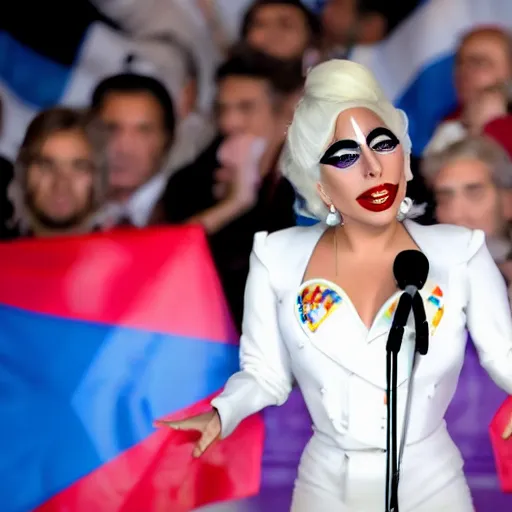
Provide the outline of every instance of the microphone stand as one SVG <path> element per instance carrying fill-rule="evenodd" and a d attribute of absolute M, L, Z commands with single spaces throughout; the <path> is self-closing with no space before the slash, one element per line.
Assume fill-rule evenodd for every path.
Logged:
<path fill-rule="evenodd" d="M 395 490 L 398 486 L 397 420 L 396 387 L 397 389 L 397 358 L 400 350 L 406 323 L 412 307 L 412 297 L 407 293 L 403 293 L 400 298 L 397 306 L 388 338 L 387 345 L 386 371 L 387 381 L 386 399 L 387 413 L 387 437 L 386 452 L 387 456 L 386 481 L 386 512 L 398 512 L 398 502 Z"/>
<path fill-rule="evenodd" d="M 428 352 L 428 339 L 429 331 L 423 301 L 416 287 L 408 286 L 400 298 L 397 306 L 388 338 L 387 345 L 386 371 L 387 379 L 386 401 L 387 409 L 386 471 L 386 512 L 399 512 L 398 499 L 398 489 L 400 465 L 403 453 L 408 422 L 412 387 L 412 378 L 416 363 L 417 353 L 424 355 Z M 416 341 L 408 389 L 400 447 L 397 446 L 397 370 L 397 361 L 403 338 L 405 327 L 412 308 L 416 331 Z"/>

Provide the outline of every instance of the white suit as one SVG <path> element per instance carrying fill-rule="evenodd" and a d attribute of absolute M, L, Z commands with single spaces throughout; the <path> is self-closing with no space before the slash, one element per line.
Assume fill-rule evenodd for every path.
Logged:
<path fill-rule="evenodd" d="M 229 435 L 244 418 L 270 405 L 279 405 L 287 400 L 294 376 L 301 389 L 314 423 L 314 434 L 302 457 L 292 505 L 293 512 L 339 512 L 343 511 L 382 512 L 384 505 L 386 454 L 386 341 L 399 291 L 385 302 L 369 330 L 363 323 L 345 292 L 334 284 L 320 279 L 301 282 L 312 252 L 326 227 L 319 225 L 306 228 L 296 227 L 269 235 L 262 233 L 256 234 L 246 293 L 246 308 L 241 341 L 241 370 L 229 380 L 223 393 L 211 403 L 220 413 L 223 437 Z M 443 418 L 455 391 L 464 357 L 467 324 L 480 355 L 481 363 L 500 387 L 512 394 L 512 325 L 505 284 L 486 247 L 483 232 L 445 225 L 425 227 L 405 220 L 405 228 L 430 261 L 428 280 L 422 292 L 431 334 L 428 354 L 420 358 L 414 377 L 410 415 L 400 481 L 399 498 L 401 512 L 473 512 L 471 499 L 462 471 L 463 462 L 460 453 L 448 435 Z M 414 339 L 414 322 L 411 314 L 398 361 L 398 410 L 400 439 Z"/>

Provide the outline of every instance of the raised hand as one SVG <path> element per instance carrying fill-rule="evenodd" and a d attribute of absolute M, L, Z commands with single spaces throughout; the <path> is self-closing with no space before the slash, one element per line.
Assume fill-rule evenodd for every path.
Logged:
<path fill-rule="evenodd" d="M 219 438 L 221 431 L 221 424 L 219 415 L 216 409 L 212 411 L 178 421 L 172 421 L 158 420 L 153 424 L 157 427 L 167 427 L 174 430 L 195 431 L 200 432 L 201 436 L 194 447 L 193 456 L 197 457 L 201 456 L 212 443 Z"/>
<path fill-rule="evenodd" d="M 226 199 L 235 202 L 244 208 L 250 208 L 256 201 L 261 178 L 260 173 L 260 162 L 266 148 L 266 141 L 261 138 L 246 134 L 228 137 L 218 150 L 218 159 L 223 168 L 216 177 L 219 186 L 213 193 L 220 195 L 226 192 Z"/>

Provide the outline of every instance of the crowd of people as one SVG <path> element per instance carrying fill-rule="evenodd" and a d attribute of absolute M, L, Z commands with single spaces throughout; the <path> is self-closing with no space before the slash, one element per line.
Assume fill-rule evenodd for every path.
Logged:
<path fill-rule="evenodd" d="M 220 57 L 215 74 L 208 79 L 216 94 L 208 110 L 199 99 L 206 72 L 194 51 L 182 51 L 177 68 L 186 74 L 177 95 L 160 76 L 144 74 L 128 61 L 124 72 L 106 77 L 97 84 L 85 110 L 58 105 L 40 112 L 27 128 L 15 162 L 0 159 L 2 199 L 0 206 L 0 234 L 6 244 L 23 237 L 49 237 L 81 234 L 129 226 L 140 229 L 163 224 L 200 223 L 209 237 L 212 252 L 235 323 L 241 325 L 244 291 L 254 234 L 259 231 L 274 231 L 296 225 L 297 193 L 280 172 L 279 159 L 289 123 L 301 95 L 307 68 L 323 60 L 347 57 L 347 49 L 354 43 L 370 43 L 383 39 L 393 26 L 377 7 L 367 2 L 328 0 L 320 17 L 298 0 L 253 0 L 240 26 L 240 40 L 233 44 L 208 1 L 200 3 L 209 30 L 205 38 Z M 476 27 L 461 39 L 453 72 L 460 107 L 441 123 L 422 157 L 412 158 L 413 179 L 408 186 L 408 196 L 424 209 L 420 224 L 451 223 L 484 230 L 493 254 L 507 280 L 512 280 L 512 251 L 510 227 L 512 216 L 512 118 L 509 113 L 512 70 L 512 38 L 505 30 L 493 27 Z"/>

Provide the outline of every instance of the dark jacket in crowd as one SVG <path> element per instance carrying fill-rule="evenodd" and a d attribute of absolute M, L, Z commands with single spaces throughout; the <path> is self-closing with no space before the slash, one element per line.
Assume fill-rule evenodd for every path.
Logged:
<path fill-rule="evenodd" d="M 296 225 L 293 207 L 295 196 L 293 188 L 289 182 L 278 173 L 275 164 L 263 180 L 256 205 L 249 211 L 209 238 L 212 254 L 220 276 L 226 297 L 237 326 L 241 326 L 245 285 L 249 269 L 249 259 L 252 248 L 254 233 L 261 231 L 271 232 Z M 191 164 L 176 173 L 169 181 L 160 205 L 164 219 L 169 223 L 180 223 L 219 203 L 212 193 L 215 183 L 214 173 L 220 166 L 216 153 L 223 139 L 218 138 Z"/>

